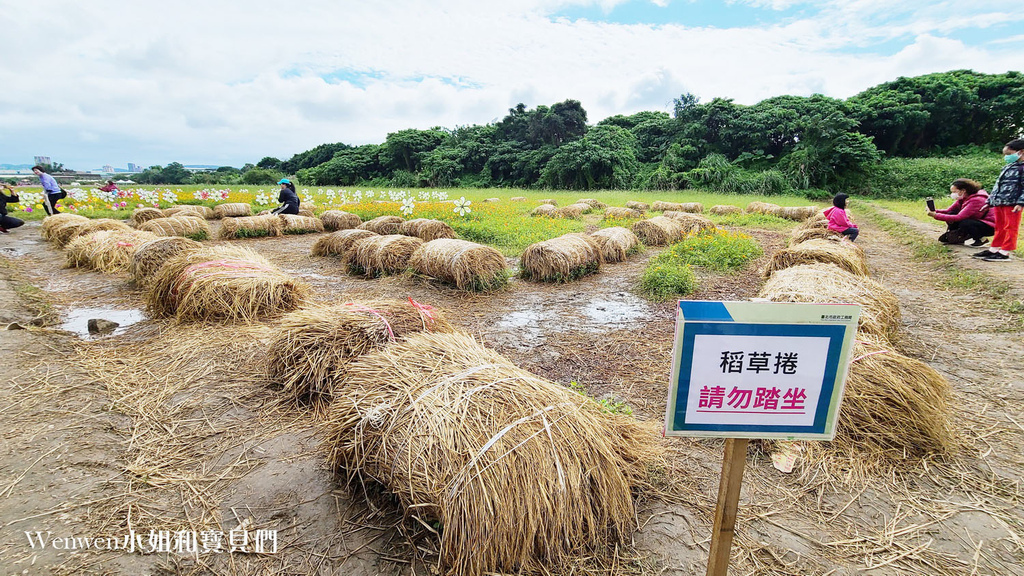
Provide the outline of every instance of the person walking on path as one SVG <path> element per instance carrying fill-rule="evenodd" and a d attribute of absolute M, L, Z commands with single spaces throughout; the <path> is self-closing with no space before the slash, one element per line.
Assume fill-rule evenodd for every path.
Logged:
<path fill-rule="evenodd" d="M 971 246 L 981 246 L 985 243 L 984 238 L 994 235 L 995 221 L 994 211 L 987 206 L 988 194 L 977 181 L 966 179 L 957 179 L 949 186 L 954 202 L 949 208 L 927 212 L 929 216 L 947 224 L 947 231 L 939 237 L 939 241 L 948 244 L 962 244 L 969 239 L 973 239 Z"/>
<path fill-rule="evenodd" d="M 44 167 L 36 165 L 32 169 L 33 173 L 38 176 L 43 189 L 43 203 L 45 211 L 49 215 L 60 213 L 56 208 L 56 204 L 62 197 L 62 191 L 59 185 L 53 177 L 45 172 Z"/>
<path fill-rule="evenodd" d="M 1016 249 L 1022 210 L 1024 210 L 1024 139 L 1016 139 L 1006 144 L 1003 150 L 1006 165 L 1002 170 L 990 195 L 987 203 L 995 215 L 995 233 L 989 248 L 971 256 L 992 262 L 1005 262 L 1010 260 L 1009 253 Z"/>
<path fill-rule="evenodd" d="M 857 225 L 850 220 L 847 214 L 846 210 L 848 195 L 841 193 L 835 195 L 833 202 L 833 207 L 826 209 L 823 213 L 828 221 L 828 228 L 843 235 L 851 241 L 855 241 L 859 233 Z"/>

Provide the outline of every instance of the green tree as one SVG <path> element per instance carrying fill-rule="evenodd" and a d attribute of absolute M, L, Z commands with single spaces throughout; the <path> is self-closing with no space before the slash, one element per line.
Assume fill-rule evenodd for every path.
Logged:
<path fill-rule="evenodd" d="M 369 144 L 354 148 L 350 148 L 337 152 L 331 160 L 317 166 L 301 171 L 298 176 L 301 181 L 316 185 L 352 185 L 369 181 L 381 175 L 381 166 L 378 158 L 381 146 Z"/>
<path fill-rule="evenodd" d="M 253 168 L 241 175 L 241 183 L 249 185 L 255 185 L 274 184 L 278 182 L 284 175 L 279 171 L 261 168 Z"/>
<path fill-rule="evenodd" d="M 632 183 L 640 165 L 636 159 L 636 146 L 635 139 L 629 131 L 617 126 L 605 125 L 593 128 L 581 139 L 566 144 L 559 148 L 544 168 L 541 179 L 543 185 L 555 188 L 582 189 L 582 190 L 627 188 Z"/>
<path fill-rule="evenodd" d="M 329 143 L 319 145 L 311 149 L 295 155 L 290 159 L 281 163 L 279 169 L 286 174 L 296 174 L 298 170 L 312 168 L 330 160 L 339 151 L 349 148 L 349 145 L 342 143 Z"/>
<path fill-rule="evenodd" d="M 425 156 L 446 140 L 446 135 L 439 127 L 427 130 L 408 129 L 388 134 L 380 153 L 381 164 L 393 171 L 402 170 L 412 173 L 419 172 Z"/>
<path fill-rule="evenodd" d="M 279 170 L 282 164 L 282 161 L 276 158 L 267 156 L 261 159 L 255 166 L 259 168 L 275 170 Z"/>

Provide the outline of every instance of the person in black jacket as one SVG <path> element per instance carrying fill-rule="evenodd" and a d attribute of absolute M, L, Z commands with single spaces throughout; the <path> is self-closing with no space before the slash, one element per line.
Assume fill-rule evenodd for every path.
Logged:
<path fill-rule="evenodd" d="M 9 185 L 3 183 L 3 188 L 5 188 L 9 195 L 0 190 L 0 233 L 9 233 L 8 230 L 22 226 L 25 223 L 20 219 L 9 216 L 6 206 L 9 203 L 18 203 L 20 199 Z"/>
<path fill-rule="evenodd" d="M 279 197 L 280 206 L 272 210 L 272 214 L 286 214 L 297 215 L 299 212 L 299 207 L 300 201 L 294 185 L 287 179 L 282 179 L 278 182 L 281 186 Z"/>

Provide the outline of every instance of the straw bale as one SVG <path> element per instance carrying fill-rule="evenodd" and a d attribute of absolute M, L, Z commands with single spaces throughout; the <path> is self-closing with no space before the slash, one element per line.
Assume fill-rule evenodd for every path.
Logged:
<path fill-rule="evenodd" d="M 165 217 L 163 211 L 157 208 L 149 207 L 142 207 L 134 210 L 130 219 L 130 224 L 136 228 L 148 221 Z"/>
<path fill-rule="evenodd" d="M 755 213 L 769 215 L 780 216 L 783 209 L 781 206 L 775 204 L 760 202 L 751 202 L 746 209 L 746 213 Z"/>
<path fill-rule="evenodd" d="M 621 207 L 609 207 L 605 209 L 604 216 L 606 219 L 611 218 L 621 219 L 642 218 L 643 214 L 639 211 L 634 209 Z"/>
<path fill-rule="evenodd" d="M 189 238 L 195 240 L 204 240 L 210 237 L 210 227 L 206 220 L 193 216 L 184 216 L 178 215 L 173 217 L 152 219 L 141 224 L 138 229 L 152 233 L 158 236 L 177 236 Z"/>
<path fill-rule="evenodd" d="M 572 219 L 580 219 L 586 211 L 591 210 L 588 204 L 579 205 L 575 204 L 557 208 L 550 214 L 554 217 Z"/>
<path fill-rule="evenodd" d="M 716 225 L 708 218 L 692 213 L 676 211 L 665 211 L 663 217 L 671 218 L 682 225 L 684 235 L 694 235 L 702 233 L 706 231 L 712 231 L 716 229 Z"/>
<path fill-rule="evenodd" d="M 219 239 L 230 239 L 271 236 L 281 236 L 283 232 L 283 222 L 277 215 L 267 215 L 265 216 L 230 217 L 223 220 L 219 233 Z"/>
<path fill-rule="evenodd" d="M 654 201 L 652 205 L 652 211 L 663 211 L 668 210 L 677 211 L 681 211 L 682 204 L 680 203 L 661 201 Z"/>
<path fill-rule="evenodd" d="M 335 232 L 320 238 L 312 245 L 312 256 L 339 256 L 342 264 L 348 265 L 354 252 L 354 248 L 357 242 L 365 238 L 377 236 L 377 234 L 368 230 L 354 229 L 348 229 Z"/>
<path fill-rule="evenodd" d="M 530 245 L 524 251 L 520 259 L 520 273 L 523 278 L 540 281 L 559 282 L 570 282 L 588 274 L 598 272 L 603 261 L 601 247 L 595 239 L 581 234 L 567 234 L 562 236 Z"/>
<path fill-rule="evenodd" d="M 67 266 L 87 268 L 109 273 L 124 272 L 130 267 L 135 250 L 147 241 L 157 238 L 154 234 L 148 232 L 128 229 L 129 230 L 101 230 L 80 235 L 67 244 L 66 249 Z"/>
<path fill-rule="evenodd" d="M 73 240 L 82 235 L 100 231 L 117 231 L 128 232 L 134 230 L 120 220 L 104 219 L 87 220 L 83 222 L 78 220 L 66 220 L 53 227 L 49 231 L 50 240 L 59 247 L 64 248 Z M 51 216 L 46 219 L 55 217 Z"/>
<path fill-rule="evenodd" d="M 252 207 L 250 204 L 244 203 L 225 203 L 214 206 L 213 210 L 216 219 L 222 219 L 228 217 L 248 217 L 253 216 Z"/>
<path fill-rule="evenodd" d="M 419 218 L 407 221 L 400 224 L 398 231 L 399 234 L 418 237 L 426 242 L 442 238 L 456 238 L 456 233 L 448 224 L 440 220 L 426 219 Z"/>
<path fill-rule="evenodd" d="M 214 210 L 206 206 L 198 205 L 176 205 L 164 210 L 164 215 L 168 217 L 184 212 L 194 212 L 206 219 L 212 219 L 216 218 Z"/>
<path fill-rule="evenodd" d="M 824 227 L 820 227 L 794 228 L 790 235 L 789 245 L 793 246 L 812 239 L 826 239 L 835 241 L 839 241 L 844 238 L 840 233 Z"/>
<path fill-rule="evenodd" d="M 684 230 L 683 225 L 674 219 L 662 216 L 658 216 L 653 218 L 636 222 L 631 226 L 631 230 L 636 234 L 645 245 L 652 246 L 660 246 L 670 244 L 681 240 L 684 236 Z"/>
<path fill-rule="evenodd" d="M 828 222 L 822 214 L 820 219 L 814 216 L 810 217 L 799 224 L 793 230 L 820 229 L 828 229 Z"/>
<path fill-rule="evenodd" d="M 630 255 L 640 250 L 641 246 L 638 237 L 631 231 L 623 227 L 610 227 L 595 231 L 591 235 L 601 248 L 602 258 L 605 263 L 612 263 L 624 261 Z"/>
<path fill-rule="evenodd" d="M 542 199 L 537 202 L 541 204 L 546 204 L 554 206 L 557 206 L 557 201 L 553 199 Z"/>
<path fill-rule="evenodd" d="M 862 309 L 858 329 L 859 333 L 883 338 L 892 343 L 898 339 L 901 322 L 901 314 L 897 297 L 881 284 L 869 278 L 849 273 L 833 264 L 820 263 L 794 266 L 775 272 L 762 287 L 758 296 L 776 302 L 837 303 L 851 303 L 860 305 Z"/>
<path fill-rule="evenodd" d="M 500 202 L 500 198 L 486 198 L 488 199 L 484 199 L 483 202 L 488 203 L 493 203 Z"/>
<path fill-rule="evenodd" d="M 324 232 L 324 226 L 318 218 L 306 216 L 298 215 L 281 214 L 277 216 L 281 221 L 283 226 L 282 231 L 285 234 L 296 234 L 317 233 Z"/>
<path fill-rule="evenodd" d="M 780 209 L 778 215 L 784 218 L 792 220 L 801 221 L 811 217 L 819 211 L 815 206 L 805 206 L 803 207 L 784 207 Z"/>
<path fill-rule="evenodd" d="M 405 221 L 403 217 L 388 215 L 384 215 L 362 223 L 357 228 L 374 232 L 379 235 L 393 235 L 398 233 L 399 225 Z"/>
<path fill-rule="evenodd" d="M 269 346 L 266 361 L 266 372 L 271 382 L 282 387 L 283 395 L 296 402 L 313 404 L 320 407 L 330 403 L 350 360 L 369 352 L 379 350 L 416 332 L 451 332 L 452 328 L 441 312 L 430 306 L 420 304 L 411 299 L 405 300 L 368 300 L 329 305 L 319 305 L 294 311 L 284 316 L 274 339 Z"/>
<path fill-rule="evenodd" d="M 300 207 L 297 215 L 310 218 L 314 218 L 316 217 L 314 212 L 311 208 Z"/>
<path fill-rule="evenodd" d="M 323 213 L 320 218 L 326 231 L 335 231 L 355 228 L 362 224 L 360 217 L 351 213 L 338 210 L 328 210 Z"/>
<path fill-rule="evenodd" d="M 608 207 L 608 205 L 596 199 L 590 198 L 578 199 L 574 204 L 585 204 L 589 205 L 592 209 L 600 210 L 604 209 Z"/>
<path fill-rule="evenodd" d="M 353 254 L 350 259 L 350 272 L 357 274 L 362 274 L 372 277 L 403 272 L 408 266 L 408 262 L 413 252 L 424 243 L 422 239 L 397 234 L 373 236 L 363 239 L 356 243 Z"/>
<path fill-rule="evenodd" d="M 416 273 L 431 277 L 455 286 L 462 290 L 483 291 L 490 290 L 504 286 L 508 278 L 508 267 L 505 257 L 494 248 L 463 240 L 442 238 L 427 242 L 418 248 L 412 255 L 408 264 Z"/>
<path fill-rule="evenodd" d="M 65 225 L 74 222 L 84 224 L 90 220 L 86 217 L 71 213 L 59 213 L 54 215 L 45 217 L 41 224 L 40 230 L 42 238 L 46 240 L 51 240 L 50 233 L 56 227 Z"/>
<path fill-rule="evenodd" d="M 326 440 L 332 464 L 348 475 L 350 483 L 378 482 L 397 497 L 407 513 L 426 525 L 441 523 L 439 573 L 464 575 L 561 572 L 564 564 L 580 558 L 609 557 L 615 545 L 629 543 L 637 524 L 633 494 L 647 487 L 649 468 L 664 461 L 655 430 L 628 417 L 605 412 L 597 402 L 519 368 L 464 334 L 419 333 L 352 361 L 328 415 Z"/>
<path fill-rule="evenodd" d="M 165 262 L 177 255 L 186 252 L 199 251 L 202 247 L 201 243 L 183 237 L 173 236 L 169 237 L 160 237 L 146 242 L 137 247 L 133 255 L 129 269 L 132 280 L 137 286 L 146 286 L 159 269 L 163 266 Z"/>
<path fill-rule="evenodd" d="M 744 212 L 740 207 L 732 205 L 716 205 L 711 207 L 708 211 L 711 214 L 717 215 L 721 215 L 738 214 Z"/>
<path fill-rule="evenodd" d="M 541 204 L 532 210 L 530 213 L 533 216 L 549 216 L 554 217 L 556 213 L 557 209 L 555 205 L 549 204 Z"/>
<path fill-rule="evenodd" d="M 869 275 L 866 259 L 861 249 L 847 240 L 836 242 L 823 239 L 812 239 L 787 248 L 781 249 L 773 255 L 764 272 L 764 277 L 768 278 L 776 271 L 801 264 L 826 263 L 832 263 L 853 274 L 864 276 Z"/>
<path fill-rule="evenodd" d="M 305 283 L 286 274 L 253 250 L 237 247 L 219 246 L 183 252 L 166 261 L 149 283 L 146 299 L 148 310 L 155 316 L 175 318 L 179 322 L 204 321 L 241 321 L 250 322 L 295 310 L 304 303 L 309 293 L 309 288 Z"/>
<path fill-rule="evenodd" d="M 637 201 L 631 201 L 633 200 L 625 202 L 625 207 L 629 208 L 643 212 L 650 210 L 650 206 L 648 203 Z"/>
<path fill-rule="evenodd" d="M 519 196 L 517 197 L 512 197 L 510 200 L 513 202 L 524 202 L 528 200 L 528 198 Z"/>

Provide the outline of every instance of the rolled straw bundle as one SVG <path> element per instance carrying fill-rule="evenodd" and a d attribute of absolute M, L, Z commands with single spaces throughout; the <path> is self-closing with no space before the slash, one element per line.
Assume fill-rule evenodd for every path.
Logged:
<path fill-rule="evenodd" d="M 523 278 L 539 281 L 552 282 L 570 282 L 588 274 L 599 272 L 602 261 L 602 254 L 600 246 L 595 239 L 579 234 L 567 234 L 556 238 L 536 243 L 527 247 L 520 258 L 520 273 Z"/>
<path fill-rule="evenodd" d="M 660 246 L 670 244 L 681 240 L 684 236 L 684 230 L 683 225 L 673 219 L 661 216 L 646 220 L 642 220 L 637 222 L 632 225 L 631 229 L 640 239 L 645 244 L 649 246 Z"/>
<path fill-rule="evenodd" d="M 790 247 L 779 250 L 773 255 L 764 272 L 764 277 L 768 278 L 776 271 L 801 264 L 826 263 L 832 263 L 853 274 L 864 276 L 869 276 L 867 264 L 862 250 L 849 241 L 835 242 L 822 239 L 812 239 Z"/>
<path fill-rule="evenodd" d="M 545 216 L 554 217 L 557 210 L 556 206 L 549 204 L 541 204 L 532 210 L 530 213 L 533 216 Z"/>
<path fill-rule="evenodd" d="M 640 250 L 641 246 L 638 237 L 631 231 L 622 227 L 610 227 L 595 231 L 591 236 L 598 244 L 602 254 L 602 258 L 605 263 L 612 263 L 624 261 L 628 256 Z"/>
<path fill-rule="evenodd" d="M 600 210 L 604 209 L 608 207 L 608 205 L 596 199 L 590 198 L 578 199 L 574 204 L 585 204 L 589 205 L 592 209 Z"/>
<path fill-rule="evenodd" d="M 409 261 L 409 267 L 419 274 L 431 277 L 455 286 L 460 290 L 485 291 L 505 286 L 508 278 L 508 267 L 504 256 L 494 248 L 463 240 L 442 238 L 427 242 L 418 248 L 412 255 Z"/>
<path fill-rule="evenodd" d="M 368 230 L 354 229 L 348 229 L 335 232 L 320 238 L 312 245 L 312 256 L 340 256 L 341 263 L 347 265 L 350 261 L 353 254 L 356 243 L 362 239 L 379 235 Z"/>
<path fill-rule="evenodd" d="M 50 234 L 54 228 L 74 222 L 80 225 L 87 223 L 90 219 L 80 215 L 68 213 L 60 213 L 54 215 L 45 217 L 42 222 L 40 228 L 41 235 L 44 240 L 52 240 Z"/>
<path fill-rule="evenodd" d="M 386 215 L 378 217 L 363 223 L 357 227 L 359 229 L 368 230 L 380 235 L 393 235 L 398 233 L 399 225 L 405 221 L 402 217 Z"/>
<path fill-rule="evenodd" d="M 488 198 L 483 200 L 483 202 L 488 203 L 493 203 L 500 202 L 500 198 L 495 198 L 497 197 L 493 198 Z"/>
<path fill-rule="evenodd" d="M 815 207 L 782 207 L 778 215 L 784 218 L 797 221 L 802 221 L 808 218 L 818 211 Z"/>
<path fill-rule="evenodd" d="M 829 229 L 824 227 L 815 227 L 795 228 L 790 235 L 789 245 L 793 246 L 812 239 L 825 239 L 835 241 L 840 241 L 844 238 L 840 233 Z"/>
<path fill-rule="evenodd" d="M 244 203 L 225 203 L 214 206 L 213 210 L 216 219 L 222 219 L 228 217 L 248 217 L 253 216 L 252 207 L 250 204 Z"/>
<path fill-rule="evenodd" d="M 763 286 L 758 296 L 776 302 L 839 303 L 853 303 L 862 306 L 858 329 L 859 333 L 882 338 L 890 342 L 897 341 L 901 322 L 901 314 L 898 300 L 893 293 L 877 282 L 869 278 L 852 274 L 832 264 L 821 263 L 792 266 L 775 272 Z"/>
<path fill-rule="evenodd" d="M 399 226 L 398 233 L 404 235 L 417 237 L 427 242 L 442 238 L 456 238 L 457 234 L 448 224 L 440 220 L 426 219 L 419 218 L 403 222 Z"/>
<path fill-rule="evenodd" d="M 144 243 L 156 238 L 155 234 L 130 229 L 126 231 L 118 230 L 105 230 L 83 234 L 77 237 L 68 244 L 66 248 L 67 266 L 87 268 L 109 273 L 126 271 L 129 267 L 136 249 Z"/>
<path fill-rule="evenodd" d="M 179 236 L 198 241 L 204 240 L 210 237 L 210 227 L 206 220 L 196 217 L 180 216 L 153 219 L 145 222 L 139 226 L 139 230 L 150 232 L 158 236 Z"/>
<path fill-rule="evenodd" d="M 648 203 L 637 201 L 628 201 L 625 203 L 625 207 L 628 208 L 643 212 L 650 210 L 650 206 Z"/>
<path fill-rule="evenodd" d="M 652 211 L 663 211 L 668 210 L 677 211 L 681 211 L 682 204 L 680 203 L 660 201 L 655 201 L 652 205 Z"/>
<path fill-rule="evenodd" d="M 642 218 L 643 214 L 639 211 L 634 209 L 621 207 L 609 207 L 605 209 L 604 216 L 605 219 L 631 219 Z"/>
<path fill-rule="evenodd" d="M 550 214 L 554 217 L 568 219 L 580 219 L 586 211 L 592 210 L 589 205 L 575 205 L 571 205 L 557 208 Z"/>
<path fill-rule="evenodd" d="M 768 215 L 781 216 L 782 207 L 775 204 L 760 202 L 753 202 L 747 205 L 746 212 L 749 213 L 755 213 Z"/>
<path fill-rule="evenodd" d="M 376 480 L 396 495 L 404 508 L 427 525 L 437 520 L 444 528 L 440 533 L 440 573 L 473 576 L 496 573 L 538 573 L 560 570 L 563 563 L 580 557 L 607 556 L 611 545 L 628 542 L 636 526 L 633 492 L 647 486 L 647 469 L 663 460 L 653 429 L 624 416 L 605 413 L 595 401 L 523 370 L 464 334 L 419 333 L 351 362 L 327 419 L 327 444 L 331 449 L 330 462 L 348 474 L 351 481 Z"/>
<path fill-rule="evenodd" d="M 158 270 L 163 266 L 165 262 L 178 255 L 187 252 L 199 251 L 203 246 L 198 242 L 182 237 L 171 236 L 173 237 L 162 237 L 147 241 L 136 248 L 132 258 L 129 270 L 133 282 L 138 286 L 143 287 L 147 285 Z"/>
<path fill-rule="evenodd" d="M 304 207 L 300 207 L 297 216 L 300 216 L 310 218 L 316 218 L 314 211 L 312 209 Z"/>
<path fill-rule="evenodd" d="M 63 248 L 76 238 L 83 235 L 101 231 L 110 231 L 131 232 L 132 228 L 120 221 L 111 219 L 100 219 L 92 220 L 83 222 L 76 220 L 67 220 L 53 227 L 49 231 L 50 240 L 57 246 Z M 55 218 L 51 216 L 46 219 Z"/>
<path fill-rule="evenodd" d="M 163 211 L 157 208 L 147 207 L 142 207 L 134 210 L 130 219 L 130 224 L 137 228 L 142 224 L 148 221 L 165 217 Z"/>
<path fill-rule="evenodd" d="M 513 202 L 524 202 L 528 200 L 526 197 L 512 197 L 510 200 Z"/>
<path fill-rule="evenodd" d="M 328 210 L 323 213 L 320 218 L 326 231 L 335 231 L 355 228 L 362 224 L 360 217 L 351 213 L 338 210 Z"/>
<path fill-rule="evenodd" d="M 698 202 L 690 202 L 688 203 L 681 203 L 678 211 L 688 213 L 699 214 L 704 212 L 704 207 L 702 203 Z"/>
<path fill-rule="evenodd" d="M 413 252 L 424 243 L 420 238 L 393 234 L 374 236 L 360 240 L 355 246 L 353 254 L 350 260 L 350 272 L 373 277 L 389 274 L 400 273 L 408 267 L 408 262 Z"/>
<path fill-rule="evenodd" d="M 716 225 L 708 218 L 692 213 L 676 211 L 664 211 L 663 216 L 674 220 L 683 226 L 683 234 L 688 236 L 702 233 L 708 231 L 712 231 L 716 229 Z"/>
<path fill-rule="evenodd" d="M 201 216 L 205 219 L 215 219 L 215 212 L 209 207 L 198 205 L 176 205 L 164 210 L 164 216 L 169 217 L 184 212 L 190 212 L 195 213 Z"/>
<path fill-rule="evenodd" d="M 170 259 L 158 271 L 150 283 L 147 294 L 147 307 L 154 316 L 173 317 L 179 322 L 200 321 L 241 321 L 250 322 L 295 310 L 304 303 L 310 290 L 306 284 L 284 273 L 254 251 L 240 248 L 216 247 L 193 252 L 184 252 Z"/>
<path fill-rule="evenodd" d="M 282 232 L 285 234 L 300 234 L 324 232 L 324 226 L 320 220 L 314 217 L 296 215 L 280 214 L 278 216 L 282 223 Z"/>
<path fill-rule="evenodd" d="M 542 199 L 537 202 L 541 204 L 546 204 L 554 206 L 558 206 L 556 200 L 552 199 Z"/>
<path fill-rule="evenodd" d="M 740 207 L 731 205 L 716 205 L 711 207 L 708 211 L 710 214 L 717 215 L 723 215 L 738 214 L 744 212 Z"/>
<path fill-rule="evenodd" d="M 272 237 L 281 236 L 283 232 L 283 222 L 277 215 L 264 215 L 266 216 L 234 217 L 225 218 L 222 223 L 219 234 L 219 239 L 231 239 L 272 236 Z"/>

